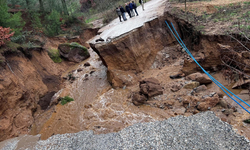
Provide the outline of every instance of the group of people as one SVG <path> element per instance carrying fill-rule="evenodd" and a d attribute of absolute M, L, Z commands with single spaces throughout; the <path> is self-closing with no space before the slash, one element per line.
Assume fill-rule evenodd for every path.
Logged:
<path fill-rule="evenodd" d="M 135 3 L 133 2 L 135 1 L 130 1 L 129 3 L 125 3 L 125 10 L 120 4 L 120 6 L 116 8 L 116 12 L 120 20 L 120 22 L 122 22 L 122 18 L 121 20 L 122 17 L 125 22 L 127 20 L 126 15 L 126 11 L 131 19 L 133 17 L 135 16 L 135 12 L 138 17 L 138 13 L 136 9 L 137 7 Z M 139 2 L 142 6 L 143 12 L 144 10 L 144 4 L 143 0 L 139 0 Z"/>

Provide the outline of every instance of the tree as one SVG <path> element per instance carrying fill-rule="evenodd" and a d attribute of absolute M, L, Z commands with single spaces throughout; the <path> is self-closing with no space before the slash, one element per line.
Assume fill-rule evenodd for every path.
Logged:
<path fill-rule="evenodd" d="M 39 0 L 40 7 L 40 11 L 43 12 L 44 12 L 44 10 L 43 1 L 41 0 Z"/>
<path fill-rule="evenodd" d="M 67 7 L 65 0 L 61 0 L 63 8 L 63 10 L 65 14 L 65 15 L 69 15 Z"/>
<path fill-rule="evenodd" d="M 13 14 L 8 13 L 8 8 L 6 0 L 0 0 L 0 26 L 5 27 L 3 28 L 7 28 L 9 27 L 15 31 L 15 35 L 17 35 L 21 33 L 21 31 L 23 28 L 25 24 L 26 23 L 22 20 L 21 15 L 22 15 L 21 12 L 20 12 Z"/>
<path fill-rule="evenodd" d="M 28 0 L 26 0 L 26 4 L 28 9 L 30 10 L 30 1 Z"/>
<path fill-rule="evenodd" d="M 0 47 L 5 44 L 5 42 L 10 40 L 10 36 L 11 38 L 14 34 L 14 32 L 10 33 L 11 29 L 9 28 L 3 28 L 1 25 L 0 27 Z"/>

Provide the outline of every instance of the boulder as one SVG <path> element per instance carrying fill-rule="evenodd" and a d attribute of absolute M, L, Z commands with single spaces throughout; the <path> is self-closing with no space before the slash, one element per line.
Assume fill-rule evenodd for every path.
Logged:
<path fill-rule="evenodd" d="M 145 103 L 146 103 L 147 99 L 145 95 L 141 95 L 140 93 L 135 93 L 132 97 L 132 101 L 135 106 L 139 106 Z"/>
<path fill-rule="evenodd" d="M 140 81 L 140 93 L 145 95 L 150 98 L 151 97 L 159 95 L 162 95 L 163 94 L 163 90 L 159 82 L 156 78 L 150 77 L 152 78 L 143 79 L 145 80 Z"/>
<path fill-rule="evenodd" d="M 112 85 L 113 88 L 121 88 L 125 86 L 129 86 L 134 84 L 138 82 L 138 80 L 136 76 L 133 72 L 128 71 L 116 70 L 109 69 L 107 72 L 107 78 L 108 82 Z"/>
<path fill-rule="evenodd" d="M 207 89 L 208 88 L 204 85 L 201 85 L 199 86 L 193 90 L 197 93 L 198 93 L 202 91 L 206 91 Z"/>
<path fill-rule="evenodd" d="M 90 57 L 90 55 L 87 49 L 83 46 L 75 42 L 71 42 L 73 43 L 68 43 L 60 44 L 58 47 L 60 55 L 65 58 L 69 60 L 70 61 L 76 62 L 80 62 Z"/>
<path fill-rule="evenodd" d="M 184 85 L 184 88 L 187 89 L 193 89 L 200 85 L 200 83 L 195 81 L 191 82 L 190 82 Z"/>
<path fill-rule="evenodd" d="M 199 104 L 197 108 L 199 109 L 197 110 L 204 111 L 208 110 L 208 109 L 213 107 L 217 105 L 220 101 L 218 97 L 219 96 L 215 96 L 213 97 L 207 97 L 204 101 Z"/>
<path fill-rule="evenodd" d="M 212 81 L 206 74 L 197 72 L 198 73 L 195 73 L 191 74 L 186 77 L 186 80 L 190 80 L 199 82 L 201 84 L 207 84 L 212 83 Z"/>

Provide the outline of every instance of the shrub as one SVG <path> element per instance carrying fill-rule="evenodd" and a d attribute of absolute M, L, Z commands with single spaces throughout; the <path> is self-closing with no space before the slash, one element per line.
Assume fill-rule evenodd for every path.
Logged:
<path fill-rule="evenodd" d="M 60 98 L 61 100 L 61 104 L 64 105 L 69 102 L 74 101 L 74 99 L 68 96 L 64 96 L 66 97 Z"/>
<path fill-rule="evenodd" d="M 15 32 L 15 36 L 21 34 L 21 30 L 22 30 L 25 24 L 25 23 L 22 19 L 21 14 L 22 16 L 21 12 L 15 13 L 17 14 L 12 14 L 8 13 L 8 9 L 7 4 L 5 1 L 0 1 L 0 26 L 4 27 L 5 28 L 10 27 Z"/>
<path fill-rule="evenodd" d="M 14 34 L 14 32 L 10 33 L 11 29 L 9 28 L 4 28 L 0 26 L 0 46 L 4 45 L 6 41 L 10 41 L 10 36 L 11 38 Z"/>
<path fill-rule="evenodd" d="M 31 18 L 32 26 L 34 29 L 39 30 L 43 27 L 41 23 L 40 15 L 38 13 L 32 12 L 30 13 L 29 13 Z"/>
<path fill-rule="evenodd" d="M 62 62 L 62 60 L 60 56 L 59 51 L 56 49 L 50 49 L 48 52 L 48 54 L 52 60 L 56 63 L 58 63 Z"/>
<path fill-rule="evenodd" d="M 59 35 L 59 34 L 61 30 L 61 25 L 62 23 L 60 21 L 60 15 L 57 11 L 53 10 L 50 14 L 45 17 L 45 22 L 46 24 L 44 33 L 49 36 L 54 36 Z"/>
<path fill-rule="evenodd" d="M 106 12 L 104 16 L 103 23 L 106 24 L 107 24 L 116 18 L 117 18 L 117 14 L 112 10 L 111 12 L 110 10 Z"/>

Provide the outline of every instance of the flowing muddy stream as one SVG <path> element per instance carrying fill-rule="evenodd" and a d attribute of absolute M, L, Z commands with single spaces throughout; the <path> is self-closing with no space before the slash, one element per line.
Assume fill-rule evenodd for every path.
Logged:
<path fill-rule="evenodd" d="M 160 69 L 154 67 L 137 75 L 141 79 L 151 77 L 157 77 L 164 89 L 163 95 L 157 96 L 149 100 L 149 104 L 138 107 L 131 102 L 131 92 L 138 90 L 138 84 L 131 86 L 113 90 L 107 80 L 107 68 L 102 63 L 97 54 L 90 49 L 91 58 L 73 67 L 69 70 L 77 79 L 72 83 L 69 81 L 65 81 L 66 86 L 57 93 L 62 97 L 68 95 L 75 100 L 65 105 L 57 104 L 54 109 L 50 109 L 39 117 L 34 125 L 31 134 L 41 134 L 41 139 L 46 139 L 55 134 L 73 133 L 85 130 L 93 130 L 95 134 L 100 134 L 120 131 L 122 129 L 133 124 L 143 122 L 149 122 L 159 120 L 163 120 L 173 116 L 180 115 L 190 116 L 194 113 L 187 111 L 182 102 L 184 99 L 189 99 L 191 90 L 182 88 L 179 92 L 172 92 L 171 89 L 172 85 L 187 82 L 184 78 L 174 80 L 169 78 L 169 76 L 178 72 L 182 65 L 183 56 L 168 62 L 165 66 Z M 211 109 L 218 116 L 231 124 L 246 136 L 249 132 L 248 125 L 242 123 L 242 119 L 245 119 L 250 115 L 244 112 L 238 112 L 233 115 L 226 116 L 220 111 L 223 109 L 219 106 Z M 201 99 L 202 95 L 208 95 L 213 92 L 219 92 L 220 90 L 213 82 L 206 91 L 200 93 L 193 98 Z M 226 85 L 227 81 L 224 80 L 221 73 L 217 73 L 213 76 L 219 81 Z M 174 52 L 173 48 L 166 48 L 163 50 L 169 54 L 179 56 L 179 52 Z M 90 62 L 90 66 L 84 66 L 85 62 Z M 233 102 L 226 97 L 225 98 L 229 102 Z M 236 89 L 237 93 L 242 92 Z M 165 107 L 161 107 L 163 103 Z M 66 76 L 67 74 L 62 75 Z"/>
<path fill-rule="evenodd" d="M 38 133 L 41 134 L 41 139 L 46 139 L 55 134 L 72 133 L 84 130 L 93 130 L 97 134 L 112 132 L 116 132 L 130 125 L 141 122 L 146 122 L 165 119 L 173 116 L 172 113 L 169 113 L 164 110 L 148 106 L 135 107 L 128 99 L 131 93 L 131 89 L 126 88 L 120 89 L 112 89 L 107 80 L 107 68 L 102 63 L 96 53 L 90 49 L 91 57 L 87 60 L 90 64 L 90 66 L 84 66 L 85 61 L 73 67 L 68 71 L 73 70 L 73 75 L 77 79 L 72 83 L 66 80 L 66 86 L 57 93 L 62 97 L 68 95 L 75 100 L 65 105 L 58 104 L 55 109 L 50 111 L 53 114 L 49 118 L 49 111 L 38 118 L 45 118 L 43 121 L 37 119 L 36 124 L 33 125 L 32 134 Z M 83 71 L 76 71 L 80 69 Z"/>

